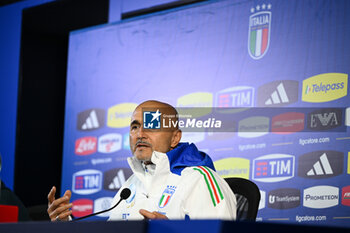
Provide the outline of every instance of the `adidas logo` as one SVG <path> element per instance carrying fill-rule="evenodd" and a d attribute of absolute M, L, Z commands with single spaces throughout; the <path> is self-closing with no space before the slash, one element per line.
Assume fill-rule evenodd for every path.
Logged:
<path fill-rule="evenodd" d="M 307 153 L 299 157 L 298 168 L 298 176 L 311 179 L 319 179 L 328 178 L 340 175 L 343 173 L 344 165 L 344 153 L 338 151 L 329 150 L 325 151 L 316 151 Z"/>
<path fill-rule="evenodd" d="M 292 80 L 278 80 L 266 84 L 259 87 L 258 89 L 257 102 L 257 106 L 262 107 L 275 107 L 289 105 L 298 101 L 299 85 L 298 81 Z"/>
<path fill-rule="evenodd" d="M 274 104 L 287 103 L 289 102 L 289 99 L 286 92 L 284 87 L 282 83 L 281 83 L 277 86 L 277 90 L 276 90 L 272 93 L 270 98 L 265 101 L 265 105 L 270 105 Z"/>
<path fill-rule="evenodd" d="M 105 124 L 105 110 L 103 109 L 93 108 L 95 109 L 89 109 L 79 113 L 78 115 L 77 128 L 78 130 L 87 131 L 95 130 L 100 128 L 104 126 Z"/>
<path fill-rule="evenodd" d="M 99 124 L 95 110 L 92 110 L 88 118 L 86 119 L 84 124 L 83 124 L 81 129 L 86 130 L 86 129 L 90 129 L 99 128 Z"/>
<path fill-rule="evenodd" d="M 333 173 L 333 171 L 328 160 L 326 153 L 323 153 L 320 157 L 319 161 L 318 161 L 314 164 L 312 169 L 311 169 L 307 172 L 307 176 L 324 175 L 332 175 Z"/>
<path fill-rule="evenodd" d="M 117 175 L 117 176 L 114 177 L 112 181 L 108 186 L 109 189 L 112 190 L 121 188 L 121 187 L 125 182 L 125 176 L 123 170 L 120 170 Z"/>

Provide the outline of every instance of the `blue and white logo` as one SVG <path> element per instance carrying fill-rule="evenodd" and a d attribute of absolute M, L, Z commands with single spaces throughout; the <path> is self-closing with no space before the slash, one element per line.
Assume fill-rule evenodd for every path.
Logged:
<path fill-rule="evenodd" d="M 74 173 L 73 175 L 73 179 L 72 188 L 73 192 L 78 194 L 85 195 L 92 194 L 100 191 L 102 187 L 102 173 L 101 171 L 90 169 L 86 169 L 88 170 L 84 170 Z"/>
<path fill-rule="evenodd" d="M 253 162 L 253 167 L 252 176 L 253 180 L 263 182 L 277 182 L 286 180 L 294 177 L 295 157 L 291 155 L 283 154 L 271 154 L 256 158 Z"/>
<path fill-rule="evenodd" d="M 144 111 L 143 114 L 143 123 L 144 121 L 143 128 L 146 129 L 160 129 L 161 127 L 161 122 L 160 118 L 161 114 L 158 109 L 156 112 L 152 111 Z"/>
<path fill-rule="evenodd" d="M 249 86 L 237 86 L 229 88 L 219 91 L 216 96 L 216 106 L 219 107 L 253 107 L 254 93 L 254 88 Z"/>

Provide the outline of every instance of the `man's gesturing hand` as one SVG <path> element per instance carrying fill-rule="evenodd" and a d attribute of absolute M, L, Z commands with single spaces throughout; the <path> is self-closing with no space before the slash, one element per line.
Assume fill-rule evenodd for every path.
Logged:
<path fill-rule="evenodd" d="M 141 209 L 140 208 L 139 213 L 144 216 L 145 219 L 169 219 L 166 216 L 155 211 L 151 212 L 148 211 L 143 209 Z"/>
<path fill-rule="evenodd" d="M 69 217 L 72 213 L 73 212 L 69 209 L 72 207 L 72 203 L 69 203 L 71 196 L 71 191 L 67 190 L 61 198 L 55 199 L 56 188 L 54 185 L 48 195 L 48 207 L 47 211 L 52 222 L 53 221 L 68 221 Z"/>

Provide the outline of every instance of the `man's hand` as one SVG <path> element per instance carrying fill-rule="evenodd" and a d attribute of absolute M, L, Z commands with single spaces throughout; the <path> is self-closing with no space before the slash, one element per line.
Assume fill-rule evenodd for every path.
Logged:
<path fill-rule="evenodd" d="M 145 219 L 169 219 L 166 216 L 155 211 L 151 212 L 148 211 L 143 209 L 140 209 L 139 212 L 142 216 L 144 216 Z"/>
<path fill-rule="evenodd" d="M 55 198 L 56 188 L 54 185 L 48 195 L 48 207 L 47 211 L 52 222 L 53 221 L 68 221 L 69 217 L 72 213 L 73 212 L 69 209 L 72 207 L 72 203 L 69 203 L 71 196 L 71 191 L 67 190 L 63 196 L 63 197 L 56 199 Z"/>

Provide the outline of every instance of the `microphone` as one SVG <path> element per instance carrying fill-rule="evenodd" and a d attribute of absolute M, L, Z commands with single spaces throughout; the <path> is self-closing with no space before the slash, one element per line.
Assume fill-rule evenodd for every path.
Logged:
<path fill-rule="evenodd" d="M 71 220 L 73 221 L 77 221 L 90 217 L 103 213 L 107 212 L 113 209 L 118 206 L 121 201 L 124 200 L 128 199 L 131 194 L 131 193 L 130 189 L 126 188 L 125 188 L 121 191 L 120 196 L 120 200 L 112 207 L 106 210 L 101 211 L 88 215 L 78 218 Z"/>

